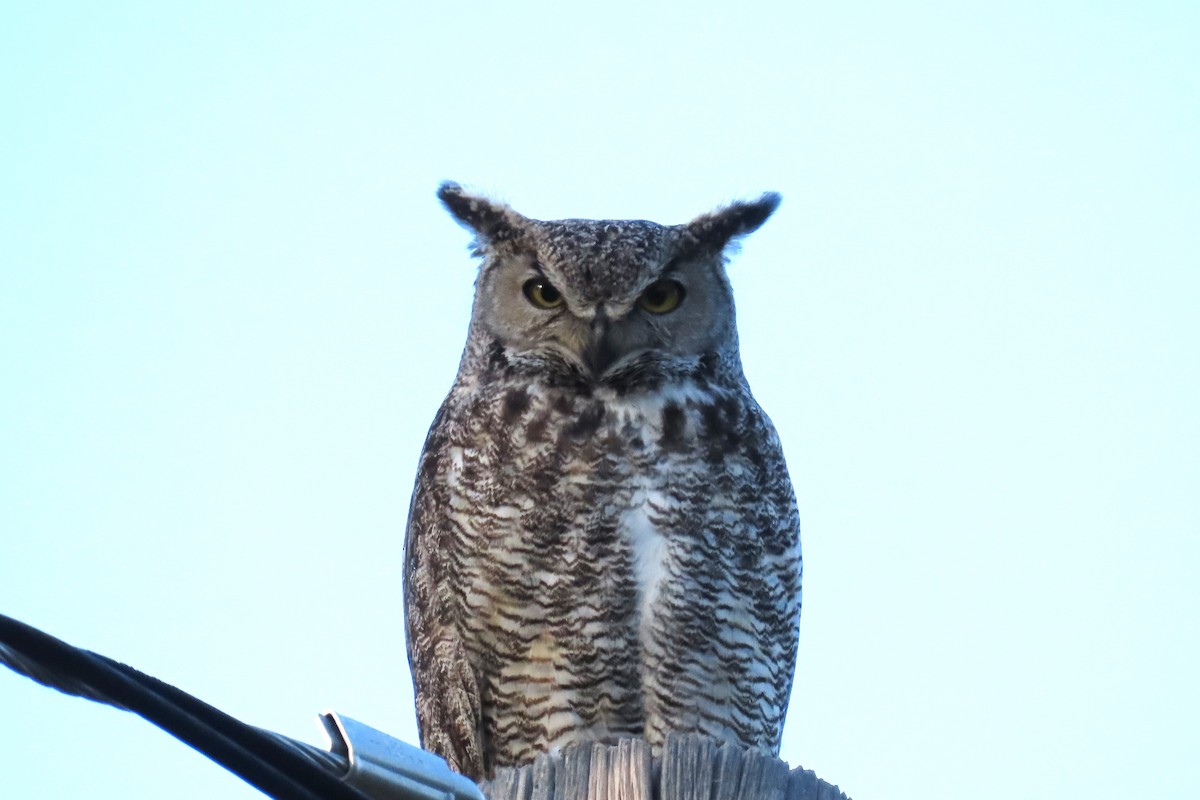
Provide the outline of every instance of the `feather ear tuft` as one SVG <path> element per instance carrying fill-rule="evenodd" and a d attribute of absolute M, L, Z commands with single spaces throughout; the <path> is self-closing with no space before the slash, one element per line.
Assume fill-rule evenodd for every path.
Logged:
<path fill-rule="evenodd" d="M 514 238 L 518 235 L 526 219 L 506 205 L 467 191 L 456 183 L 448 181 L 441 184 L 436 194 L 450 213 L 464 226 L 476 233 L 480 243 L 493 242 Z"/>
<path fill-rule="evenodd" d="M 749 234 L 761 226 L 771 215 L 779 205 L 782 197 L 777 193 L 769 192 L 764 194 L 757 200 L 736 202 L 728 206 L 698 217 L 688 224 L 687 228 L 702 246 L 717 251 L 723 251 L 731 239 Z"/>

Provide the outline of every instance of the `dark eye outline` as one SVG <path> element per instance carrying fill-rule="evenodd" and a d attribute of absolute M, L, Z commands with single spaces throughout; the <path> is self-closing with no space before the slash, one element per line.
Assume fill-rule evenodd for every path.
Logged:
<path fill-rule="evenodd" d="M 564 299 L 560 291 L 548 281 L 542 278 L 531 278 L 523 284 L 522 291 L 531 304 L 545 310 L 550 310 L 563 305 Z"/>
<path fill-rule="evenodd" d="M 677 281 L 664 278 L 656 281 L 646 288 L 637 301 L 638 306 L 648 312 L 655 314 L 669 314 L 679 308 L 686 296 L 686 291 L 683 285 Z M 657 303 L 651 300 L 651 293 L 666 291 L 666 295 Z"/>

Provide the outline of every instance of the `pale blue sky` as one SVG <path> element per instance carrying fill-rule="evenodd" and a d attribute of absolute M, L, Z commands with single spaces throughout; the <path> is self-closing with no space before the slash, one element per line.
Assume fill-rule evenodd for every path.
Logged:
<path fill-rule="evenodd" d="M 58 4 L 23 2 L 0 14 L 0 611 L 166 679 L 249 722 L 317 742 L 314 714 L 329 706 L 416 741 L 400 616 L 401 539 L 417 455 L 463 344 L 473 276 L 466 235 L 440 208 L 433 191 L 447 177 L 497 194 L 533 217 L 614 216 L 680 222 L 731 198 L 780 190 L 785 203 L 732 264 L 748 378 L 782 435 L 800 500 L 806 564 L 800 663 L 783 753 L 859 798 L 1198 797 L 1200 557 L 1200 7 L 1188 2 L 782 3 L 567 6 L 562 4 L 213 4 L 177 11 L 162 3 Z M 175 740 L 130 715 L 69 699 L 0 672 L 0 797 L 259 797 Z"/>

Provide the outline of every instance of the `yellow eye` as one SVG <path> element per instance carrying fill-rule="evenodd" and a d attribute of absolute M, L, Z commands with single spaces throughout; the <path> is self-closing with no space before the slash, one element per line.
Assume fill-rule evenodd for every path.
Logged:
<path fill-rule="evenodd" d="M 681 303 L 685 295 L 684 287 L 676 281 L 667 279 L 660 279 L 649 286 L 638 299 L 638 305 L 645 310 L 655 314 L 665 314 L 675 310 Z"/>
<path fill-rule="evenodd" d="M 560 292 L 550 283 L 542 279 L 535 278 L 526 281 L 523 287 L 523 293 L 532 304 L 543 309 L 553 309 L 563 304 L 564 300 Z"/>

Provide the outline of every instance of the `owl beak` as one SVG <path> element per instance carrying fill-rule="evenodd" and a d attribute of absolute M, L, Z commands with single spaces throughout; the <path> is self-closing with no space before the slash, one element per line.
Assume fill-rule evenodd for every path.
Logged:
<path fill-rule="evenodd" d="M 597 309 L 596 315 L 590 323 L 588 337 L 583 354 L 584 363 L 595 376 L 600 376 L 617 359 L 618 351 L 613 340 L 611 322 L 602 307 Z"/>

